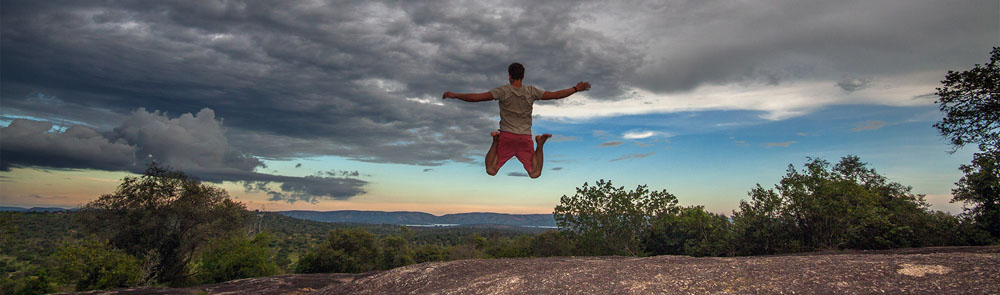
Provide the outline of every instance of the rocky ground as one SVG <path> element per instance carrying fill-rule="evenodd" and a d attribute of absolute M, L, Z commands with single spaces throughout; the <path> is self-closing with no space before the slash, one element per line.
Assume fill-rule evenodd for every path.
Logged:
<path fill-rule="evenodd" d="M 932 248 L 816 253 L 792 255 L 722 258 L 697 258 L 681 256 L 662 256 L 641 258 L 619 257 L 575 257 L 469 260 L 418 264 L 381 272 L 352 275 L 339 274 L 286 275 L 264 278 L 247 279 L 181 289 L 136 289 L 96 292 L 90 294 L 428 294 L 1000 294 L 1000 247 L 941 247 Z"/>

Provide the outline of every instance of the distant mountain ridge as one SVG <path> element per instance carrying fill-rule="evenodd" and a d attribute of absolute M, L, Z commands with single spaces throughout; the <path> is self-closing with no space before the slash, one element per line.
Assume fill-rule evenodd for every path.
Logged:
<path fill-rule="evenodd" d="M 468 213 L 449 214 L 438 216 L 422 212 L 398 211 L 394 212 L 349 210 L 327 211 L 290 210 L 292 211 L 281 211 L 277 213 L 290 217 L 316 221 L 327 222 L 386 224 L 424 225 L 447 224 L 462 225 L 485 224 L 493 224 L 534 227 L 556 227 L 555 220 L 551 214 L 513 214 L 480 212 Z"/>
<path fill-rule="evenodd" d="M 74 208 L 66 209 L 68 208 L 52 207 L 34 207 L 28 208 L 8 206 L 0 206 L 0 212 L 50 212 L 69 211 L 73 211 L 78 210 Z"/>

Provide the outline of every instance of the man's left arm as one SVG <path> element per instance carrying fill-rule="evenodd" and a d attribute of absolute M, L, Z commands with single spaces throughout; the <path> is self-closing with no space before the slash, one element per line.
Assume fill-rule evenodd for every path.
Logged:
<path fill-rule="evenodd" d="M 573 87 L 565 89 L 552 92 L 553 91 L 545 91 L 540 98 L 542 100 L 561 99 L 567 97 L 580 91 L 586 91 L 590 89 L 590 82 L 580 82 Z"/>

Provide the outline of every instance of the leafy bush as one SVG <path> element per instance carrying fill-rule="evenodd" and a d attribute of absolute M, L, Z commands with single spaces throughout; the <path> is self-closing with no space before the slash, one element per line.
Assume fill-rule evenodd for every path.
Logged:
<path fill-rule="evenodd" d="M 777 192 L 758 186 L 750 192 L 751 202 L 741 201 L 740 210 L 733 213 L 733 230 L 737 253 L 743 255 L 769 254 L 822 249 L 880 249 L 975 243 L 974 232 L 962 233 L 962 223 L 955 217 L 942 212 L 931 212 L 922 195 L 912 195 L 910 187 L 889 181 L 855 156 L 846 156 L 836 166 L 820 159 L 810 159 L 801 171 L 790 165 L 787 173 L 776 187 Z"/>
<path fill-rule="evenodd" d="M 489 257 L 496 258 L 504 258 L 527 257 L 531 256 L 531 237 L 525 235 L 521 235 L 512 239 L 499 236 L 492 236 L 487 239 L 487 244 L 484 251 Z"/>
<path fill-rule="evenodd" d="M 539 257 L 562 256 L 571 256 L 576 251 L 574 241 L 566 237 L 562 232 L 552 230 L 535 236 L 531 239 L 530 246 L 532 256 Z"/>
<path fill-rule="evenodd" d="M 268 246 L 272 239 L 270 235 L 263 233 L 257 235 L 251 240 L 241 235 L 235 235 L 217 240 L 209 245 L 205 252 L 201 255 L 199 276 L 203 283 L 215 283 L 244 278 L 270 276 L 278 273 L 278 265 L 269 259 L 272 249 Z"/>
<path fill-rule="evenodd" d="M 436 245 L 425 244 L 419 247 L 414 251 L 414 259 L 416 263 L 419 263 L 435 261 L 443 261 L 447 260 L 448 256 L 448 251 L 446 248 Z"/>
<path fill-rule="evenodd" d="M 649 254 L 657 255 L 670 254 L 678 254 L 694 256 L 716 256 L 729 255 L 732 251 L 730 245 L 731 224 L 726 216 L 705 211 L 703 206 L 682 207 L 677 214 L 664 213 L 654 217 L 649 236 L 644 240 L 645 247 Z"/>
<path fill-rule="evenodd" d="M 1000 151 L 984 152 L 975 154 L 971 165 L 963 165 L 959 168 L 966 174 L 956 184 L 956 188 L 952 191 L 954 196 L 952 202 L 960 201 L 970 205 L 966 210 L 965 214 L 971 217 L 984 230 L 988 232 L 995 238 L 1000 240 Z"/>
<path fill-rule="evenodd" d="M 54 270 L 59 281 L 74 285 L 77 291 L 98 290 L 131 287 L 140 285 L 145 274 L 142 269 L 139 260 L 121 250 L 110 248 L 107 242 L 91 238 L 62 246 L 52 257 L 54 265 Z"/>
<path fill-rule="evenodd" d="M 381 239 L 381 251 L 379 269 L 390 269 L 415 263 L 413 251 L 409 247 L 407 240 L 399 236 L 389 236 Z"/>
<path fill-rule="evenodd" d="M 796 252 L 800 250 L 801 243 L 795 239 L 797 234 L 790 217 L 784 214 L 781 197 L 772 189 L 765 190 L 759 184 L 747 194 L 751 197 L 750 203 L 741 199 L 738 211 L 733 211 L 732 223 L 733 221 L 733 241 L 737 255 L 766 255 L 779 253 Z"/>
<path fill-rule="evenodd" d="M 327 273 L 331 272 L 356 273 L 374 270 L 378 265 L 380 250 L 376 242 L 376 236 L 363 229 L 358 228 L 354 229 L 338 229 L 330 231 L 326 241 L 301 257 L 296 267 L 296 273 Z"/>
<path fill-rule="evenodd" d="M 638 186 L 635 190 L 627 191 L 622 187 L 614 187 L 610 181 L 599 180 L 593 187 L 584 182 L 573 197 L 561 196 L 560 204 L 555 207 L 554 216 L 558 227 L 577 241 L 579 249 L 590 255 L 641 255 L 644 251 L 641 239 L 647 236 L 650 228 L 651 217 L 678 211 L 676 197 L 665 191 L 649 191 L 645 185 Z"/>

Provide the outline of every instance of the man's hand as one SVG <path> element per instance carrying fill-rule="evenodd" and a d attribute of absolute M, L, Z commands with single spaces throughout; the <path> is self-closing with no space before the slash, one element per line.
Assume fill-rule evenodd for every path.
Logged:
<path fill-rule="evenodd" d="M 574 88 L 578 91 L 586 91 L 590 89 L 591 87 L 590 83 L 588 82 L 582 81 L 584 82 L 578 82 Z"/>
<path fill-rule="evenodd" d="M 453 98 L 457 97 L 456 96 L 455 93 L 448 91 L 443 94 L 442 99 Z"/>

